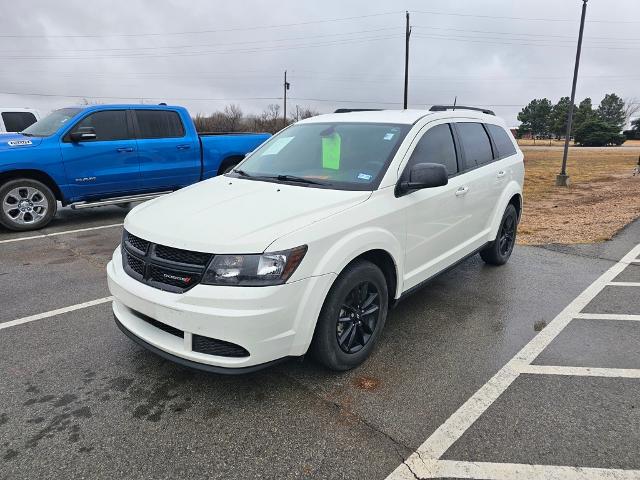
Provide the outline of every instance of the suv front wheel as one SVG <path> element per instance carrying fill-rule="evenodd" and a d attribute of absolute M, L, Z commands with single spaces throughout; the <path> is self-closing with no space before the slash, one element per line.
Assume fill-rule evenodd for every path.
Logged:
<path fill-rule="evenodd" d="M 495 240 L 482 250 L 480 251 L 480 255 L 484 262 L 488 264 L 497 266 L 505 264 L 508 260 L 512 252 L 515 245 L 517 231 L 518 217 L 517 211 L 513 204 L 509 204 L 504 212 L 497 235 Z"/>
<path fill-rule="evenodd" d="M 24 178 L 11 180 L 0 187 L 0 224 L 11 230 L 18 231 L 36 230 L 47 225 L 55 215 L 57 207 L 56 198 L 50 189 L 44 184 L 38 181 Z"/>
<path fill-rule="evenodd" d="M 385 278 L 381 270 L 369 261 L 359 260 L 346 267 L 336 280 L 326 298 L 318 320 L 311 348 L 312 355 L 321 363 L 332 370 L 342 371 L 351 369 L 363 363 L 370 354 L 383 329 L 386 319 L 388 307 L 388 292 Z"/>

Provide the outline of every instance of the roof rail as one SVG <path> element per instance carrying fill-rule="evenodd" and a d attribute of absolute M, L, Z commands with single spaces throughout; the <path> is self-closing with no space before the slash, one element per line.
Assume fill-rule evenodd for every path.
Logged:
<path fill-rule="evenodd" d="M 383 109 L 375 109 L 355 108 L 354 109 L 348 108 L 339 108 L 334 111 L 334 113 L 348 113 L 352 112 L 373 111 L 380 111 Z"/>
<path fill-rule="evenodd" d="M 455 109 L 467 110 L 478 111 L 490 115 L 496 115 L 492 110 L 481 108 L 468 106 L 456 105 L 434 105 L 428 110 L 434 112 L 438 111 L 457 110 Z"/>

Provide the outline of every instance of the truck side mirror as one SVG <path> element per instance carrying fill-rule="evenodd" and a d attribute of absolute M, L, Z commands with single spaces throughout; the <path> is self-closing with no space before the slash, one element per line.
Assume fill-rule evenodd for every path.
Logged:
<path fill-rule="evenodd" d="M 78 142 L 94 140 L 98 137 L 97 136 L 94 127 L 79 127 L 75 132 L 70 133 L 69 137 L 72 142 Z"/>

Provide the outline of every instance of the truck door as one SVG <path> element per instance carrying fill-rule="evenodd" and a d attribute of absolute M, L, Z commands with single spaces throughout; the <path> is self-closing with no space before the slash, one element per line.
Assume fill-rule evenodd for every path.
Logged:
<path fill-rule="evenodd" d="M 142 189 L 146 191 L 157 191 L 174 189 L 197 182 L 200 178 L 201 169 L 200 146 L 196 136 L 189 136 L 178 112 L 172 110 L 144 109 L 133 109 L 133 114 L 136 130 Z"/>
<path fill-rule="evenodd" d="M 90 113 L 75 124 L 61 139 L 60 146 L 65 169 L 69 184 L 73 186 L 73 197 L 103 197 L 134 192 L 140 188 L 139 164 L 136 141 L 133 135 L 132 126 L 128 120 L 126 110 L 104 110 Z M 78 131 L 85 127 L 91 127 L 95 132 L 95 138 L 74 142 L 70 138 L 72 132 Z"/>

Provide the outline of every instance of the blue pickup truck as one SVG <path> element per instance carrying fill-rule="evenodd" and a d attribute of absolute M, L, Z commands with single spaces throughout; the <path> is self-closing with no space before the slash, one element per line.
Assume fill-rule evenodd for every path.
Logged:
<path fill-rule="evenodd" d="M 73 208 L 83 208 L 113 204 L 121 204 L 148 199 L 223 173 L 231 169 L 248 153 L 265 141 L 270 135 L 257 133 L 198 134 L 189 113 L 184 107 L 159 105 L 97 105 L 58 109 L 18 134 L 0 134 L 0 224 L 9 229 L 19 231 L 39 229 L 48 224 L 55 215 L 58 201 Z"/>

